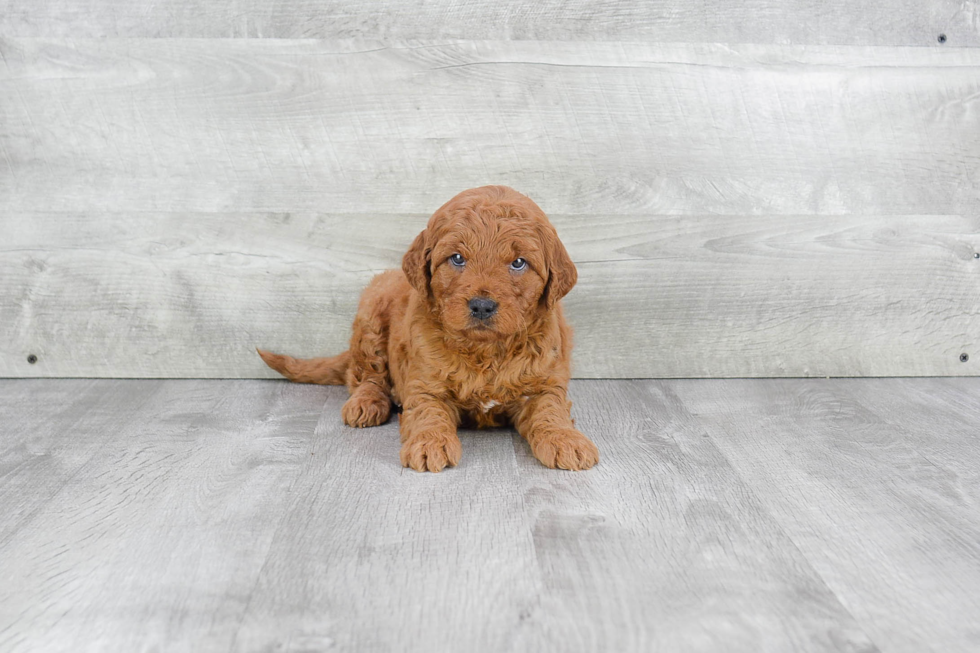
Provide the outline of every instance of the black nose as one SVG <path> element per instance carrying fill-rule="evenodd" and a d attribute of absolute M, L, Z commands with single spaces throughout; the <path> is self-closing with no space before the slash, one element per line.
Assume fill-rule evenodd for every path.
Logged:
<path fill-rule="evenodd" d="M 488 298 L 477 297 L 470 300 L 468 304 L 472 317 L 482 320 L 490 319 L 496 312 L 498 307 L 498 303 Z"/>

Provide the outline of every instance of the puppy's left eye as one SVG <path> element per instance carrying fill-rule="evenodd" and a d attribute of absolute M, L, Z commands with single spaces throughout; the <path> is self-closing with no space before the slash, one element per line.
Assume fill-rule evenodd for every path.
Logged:
<path fill-rule="evenodd" d="M 510 269 L 516 271 L 520 271 L 525 269 L 527 265 L 527 261 L 522 258 L 518 258 L 510 264 Z"/>
<path fill-rule="evenodd" d="M 462 255 L 458 253 L 454 253 L 453 255 L 449 257 L 449 260 L 452 265 L 456 267 L 461 267 L 465 264 L 465 260 Z"/>

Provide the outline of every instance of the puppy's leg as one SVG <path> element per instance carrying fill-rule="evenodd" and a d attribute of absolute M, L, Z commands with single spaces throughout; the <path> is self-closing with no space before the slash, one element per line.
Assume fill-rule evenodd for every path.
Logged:
<path fill-rule="evenodd" d="M 390 416 L 391 404 L 390 397 L 386 391 L 371 383 L 364 383 L 351 391 L 351 395 L 342 407 L 342 417 L 345 424 L 359 428 L 375 426 L 385 423 Z"/>
<path fill-rule="evenodd" d="M 514 424 L 518 431 L 528 442 L 534 455 L 541 463 L 550 468 L 559 468 L 569 470 L 584 470 L 590 468 L 599 462 L 599 453 L 595 444 L 574 427 L 570 414 L 571 403 L 567 399 L 564 390 L 557 388 L 529 398 L 514 417 Z"/>
<path fill-rule="evenodd" d="M 350 396 L 342 408 L 342 418 L 346 424 L 356 427 L 367 427 L 379 425 L 387 421 L 390 415 L 391 405 L 391 384 L 388 372 L 388 360 L 387 347 L 388 325 L 379 319 L 364 319 L 360 312 L 354 322 L 350 353 L 350 360 L 346 375 L 346 381 Z"/>
<path fill-rule="evenodd" d="M 446 465 L 456 466 L 461 458 L 461 444 L 456 432 L 459 418 L 457 411 L 449 405 L 429 397 L 423 398 L 416 396 L 405 401 L 404 408 L 400 416 L 401 448 L 400 457 L 402 465 L 418 471 L 440 472 Z"/>
<path fill-rule="evenodd" d="M 386 422 L 390 415 L 392 382 L 389 367 L 388 346 L 392 320 L 397 318 L 399 301 L 404 302 L 407 284 L 401 271 L 388 271 L 374 277 L 362 294 L 353 326 L 349 350 L 350 360 L 346 375 L 346 382 L 351 396 L 342 409 L 342 415 L 345 423 L 357 427 L 373 426 Z"/>

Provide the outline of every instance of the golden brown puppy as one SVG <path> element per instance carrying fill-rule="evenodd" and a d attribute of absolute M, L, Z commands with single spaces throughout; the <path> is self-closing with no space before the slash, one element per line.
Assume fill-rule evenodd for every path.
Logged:
<path fill-rule="evenodd" d="M 461 447 L 456 431 L 461 424 L 485 427 L 512 424 L 529 443 L 535 457 L 550 468 L 585 470 L 598 463 L 598 449 L 574 427 L 566 392 L 570 376 L 571 330 L 564 320 L 560 299 L 576 284 L 577 271 L 543 211 L 529 198 L 505 186 L 490 186 L 463 191 L 436 211 L 403 258 L 402 268 L 377 275 L 362 294 L 348 351 L 334 357 L 305 360 L 259 351 L 266 364 L 298 383 L 347 384 L 350 395 L 341 412 L 346 424 L 357 427 L 378 426 L 389 418 L 392 400 L 404 408 L 400 416 L 401 463 L 418 471 L 439 471 L 460 461 Z"/>

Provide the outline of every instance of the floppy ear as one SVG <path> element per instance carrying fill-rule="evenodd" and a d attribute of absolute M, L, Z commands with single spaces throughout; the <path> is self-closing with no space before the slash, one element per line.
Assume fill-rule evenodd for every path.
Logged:
<path fill-rule="evenodd" d="M 403 258 L 402 265 L 403 271 L 411 285 L 424 297 L 428 297 L 431 291 L 430 284 L 431 279 L 430 260 L 431 251 L 427 243 L 427 230 L 423 230 L 414 240 Z"/>
<path fill-rule="evenodd" d="M 545 306 L 550 309 L 573 288 L 577 281 L 577 271 L 564 246 L 559 239 L 554 228 L 549 225 L 544 231 L 544 240 L 548 269 L 548 277 L 542 297 Z"/>

